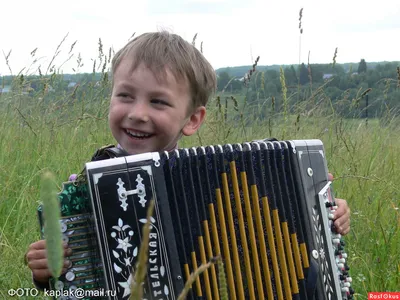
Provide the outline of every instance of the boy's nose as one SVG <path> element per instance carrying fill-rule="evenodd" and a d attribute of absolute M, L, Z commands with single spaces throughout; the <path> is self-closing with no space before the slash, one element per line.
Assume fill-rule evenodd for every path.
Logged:
<path fill-rule="evenodd" d="M 133 121 L 140 122 L 148 122 L 149 120 L 149 113 L 148 109 L 145 104 L 143 104 L 137 103 L 131 110 L 128 115 L 128 118 Z"/>

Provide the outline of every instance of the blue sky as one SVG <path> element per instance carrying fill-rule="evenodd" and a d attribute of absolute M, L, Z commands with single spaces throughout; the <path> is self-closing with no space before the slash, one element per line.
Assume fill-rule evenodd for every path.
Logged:
<path fill-rule="evenodd" d="M 56 67 L 62 65 L 67 60 L 71 44 L 77 41 L 71 59 L 63 65 L 63 72 L 73 72 L 79 52 L 83 60 L 84 66 L 81 70 L 87 72 L 92 71 L 93 59 L 97 59 L 98 39 L 102 39 L 105 53 L 112 46 L 116 51 L 125 44 L 134 32 L 138 34 L 163 29 L 179 34 L 189 41 L 198 33 L 198 46 L 202 40 L 204 53 L 215 68 L 227 66 L 250 65 L 259 55 L 261 65 L 280 64 L 296 64 L 300 61 L 306 63 L 310 51 L 310 63 L 331 63 L 336 46 L 338 49 L 337 62 L 358 62 L 362 57 L 367 61 L 400 61 L 400 54 L 398 38 L 400 34 L 400 1 L 383 0 L 369 4 L 365 1 L 353 0 L 322 1 L 310 0 L 267 1 L 263 0 L 169 0 L 143 0 L 139 1 L 125 0 L 105 1 L 101 0 L 63 1 L 38 0 L 34 1 L 23 0 L 3 1 L 0 7 L 0 74 L 4 75 L 9 73 L 3 53 L 8 54 L 11 49 L 9 60 L 14 75 L 25 67 L 24 73 L 33 73 L 40 64 L 42 69 L 46 69 L 59 43 L 68 32 L 68 35 L 59 55 L 55 60 Z M 303 8 L 303 33 L 301 37 L 301 51 L 299 51 L 300 36 L 298 27 L 299 10 Z M 30 54 L 35 47 L 37 60 L 34 64 Z"/>

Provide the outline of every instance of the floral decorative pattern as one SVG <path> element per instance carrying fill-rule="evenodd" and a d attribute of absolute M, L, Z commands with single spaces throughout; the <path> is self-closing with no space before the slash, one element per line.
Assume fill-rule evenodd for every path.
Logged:
<path fill-rule="evenodd" d="M 126 224 L 120 217 L 118 220 L 118 224 L 112 227 L 111 236 L 115 241 L 117 246 L 112 250 L 113 258 L 113 270 L 125 279 L 124 281 L 117 281 L 118 285 L 123 289 L 123 299 L 131 294 L 130 288 L 133 278 L 134 267 L 138 254 L 138 246 L 132 243 L 132 239 L 135 234 L 130 225 Z M 164 255 L 161 255 L 162 251 L 159 242 L 155 243 L 150 240 L 150 245 L 156 245 L 158 254 L 160 253 L 157 260 L 157 267 L 155 269 L 161 278 L 165 278 L 166 274 L 165 269 Z M 151 230 L 154 231 L 153 236 L 159 236 L 160 233 L 156 223 L 156 219 L 151 216 Z M 168 285 L 164 284 L 162 291 L 167 300 L 169 297 L 170 291 Z M 147 223 L 147 219 L 143 218 L 138 221 L 143 224 Z"/>
<path fill-rule="evenodd" d="M 332 299 L 333 295 L 332 280 L 331 276 L 329 272 L 329 267 L 328 262 L 326 258 L 325 247 L 325 243 L 323 238 L 321 234 L 322 227 L 319 215 L 317 211 L 313 206 L 312 211 L 312 215 L 316 241 L 317 241 L 317 245 L 319 256 L 321 262 L 318 264 L 320 265 L 323 276 L 324 283 L 325 287 L 325 291 L 328 297 L 328 299 Z"/>
<path fill-rule="evenodd" d="M 138 253 L 138 247 L 130 243 L 132 238 L 135 234 L 130 225 L 124 224 L 123 220 L 120 217 L 118 220 L 118 225 L 111 227 L 115 230 L 111 232 L 111 236 L 118 244 L 116 248 L 112 252 L 114 259 L 113 265 L 114 271 L 122 276 L 127 281 L 119 282 L 118 283 L 124 290 L 123 298 L 130 295 L 130 286 L 132 279 L 132 264 L 133 260 L 137 257 Z"/>

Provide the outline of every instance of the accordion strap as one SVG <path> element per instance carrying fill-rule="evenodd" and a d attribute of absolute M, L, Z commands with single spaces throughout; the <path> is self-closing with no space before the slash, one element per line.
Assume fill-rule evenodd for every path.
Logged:
<path fill-rule="evenodd" d="M 108 146 L 104 146 L 97 150 L 93 156 L 92 157 L 91 161 L 97 161 L 112 158 L 125 156 L 129 155 L 126 151 L 120 148 L 113 145 L 106 145 Z"/>
<path fill-rule="evenodd" d="M 316 297 L 316 292 L 317 284 L 319 273 L 319 267 L 317 263 L 313 260 L 311 260 L 310 263 L 310 267 L 308 271 L 307 278 L 307 287 L 306 285 L 308 299 L 318 300 Z"/>
<path fill-rule="evenodd" d="M 253 140 L 253 142 L 269 142 L 278 141 L 278 139 L 274 138 L 264 138 L 266 139 L 257 140 Z"/>
<path fill-rule="evenodd" d="M 121 148 L 117 147 L 114 145 L 108 145 L 100 148 L 95 152 L 91 159 L 91 161 L 98 161 L 112 158 L 126 156 L 130 154 Z M 83 169 L 79 174 L 77 179 L 74 184 L 77 185 L 82 181 L 86 181 L 86 176 L 85 174 L 86 168 L 83 168 Z"/>

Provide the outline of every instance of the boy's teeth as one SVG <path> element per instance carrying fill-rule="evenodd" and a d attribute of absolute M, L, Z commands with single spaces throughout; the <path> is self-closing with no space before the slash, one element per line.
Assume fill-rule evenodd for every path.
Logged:
<path fill-rule="evenodd" d="M 127 133 L 135 137 L 147 137 L 151 135 L 149 134 L 138 133 L 127 130 Z"/>

